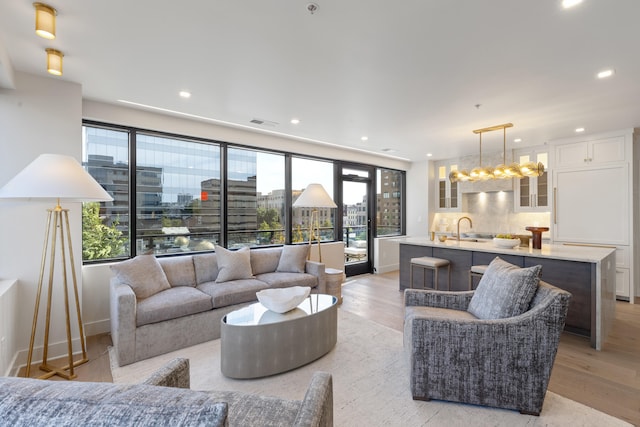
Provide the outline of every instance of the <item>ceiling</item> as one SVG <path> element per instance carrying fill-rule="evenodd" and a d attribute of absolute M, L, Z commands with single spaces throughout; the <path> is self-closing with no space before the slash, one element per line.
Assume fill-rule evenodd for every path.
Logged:
<path fill-rule="evenodd" d="M 316 0 L 318 9 L 311 15 L 304 0 L 192 0 L 188 2 L 135 0 L 47 0 L 57 11 L 57 39 L 49 41 L 34 35 L 34 9 L 30 0 L 0 0 L 0 84 L 10 88 L 12 70 L 45 76 L 45 47 L 64 51 L 64 76 L 55 78 L 82 84 L 83 98 L 118 104 L 123 101 L 186 115 L 322 143 L 336 144 L 414 161 L 424 160 L 429 152 L 434 160 L 478 152 L 478 137 L 471 130 L 511 122 L 515 126 L 507 130 L 507 148 L 538 145 L 551 139 L 574 136 L 576 127 L 585 127 L 585 134 L 640 126 L 640 0 L 588 0 L 565 11 L 558 0 L 408 0 L 400 3 L 383 0 Z M 483 135 L 483 151 L 502 151 L 502 131 Z M 596 73 L 607 68 L 616 69 L 613 77 L 597 80 Z M 181 89 L 193 93 L 188 100 L 178 96 Z M 253 118 L 265 121 L 262 125 L 251 124 Z M 297 125 L 290 123 L 292 117 L 301 120 Z"/>

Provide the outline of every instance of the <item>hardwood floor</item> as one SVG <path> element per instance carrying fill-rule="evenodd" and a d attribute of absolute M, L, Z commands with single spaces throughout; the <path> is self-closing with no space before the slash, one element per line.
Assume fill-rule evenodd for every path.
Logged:
<path fill-rule="evenodd" d="M 589 339 L 566 333 L 562 336 L 549 387 L 551 391 L 634 424 L 640 427 L 640 304 L 618 302 L 616 306 L 616 320 L 603 351 L 596 351 L 589 346 Z M 398 289 L 398 272 L 377 275 L 365 275 L 349 278 L 342 288 L 343 302 L 340 308 L 402 332 L 403 323 L 403 294 Z M 90 362 L 77 368 L 78 381 L 112 382 L 107 351 L 112 340 L 107 334 L 87 338 L 87 346 Z M 32 376 L 38 376 L 38 369 L 36 365 L 32 369 Z"/>

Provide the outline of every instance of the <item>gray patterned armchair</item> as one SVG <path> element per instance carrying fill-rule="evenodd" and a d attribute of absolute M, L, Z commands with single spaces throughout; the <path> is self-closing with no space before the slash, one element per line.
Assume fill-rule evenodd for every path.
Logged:
<path fill-rule="evenodd" d="M 448 292 L 406 289 L 405 296 L 404 347 L 409 359 L 411 392 L 414 400 L 444 400 L 517 410 L 524 414 L 540 415 L 560 337 L 564 324 L 571 294 L 541 281 L 536 280 L 535 292 L 523 313 L 512 317 L 493 319 L 480 319 L 467 310 L 475 292 Z"/>

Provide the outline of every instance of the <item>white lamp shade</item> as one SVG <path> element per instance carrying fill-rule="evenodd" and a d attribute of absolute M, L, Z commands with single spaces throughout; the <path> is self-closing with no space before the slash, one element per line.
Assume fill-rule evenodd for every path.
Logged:
<path fill-rule="evenodd" d="M 0 198 L 9 199 L 38 199 L 63 200 L 72 202 L 109 201 L 114 200 L 81 165 L 76 159 L 70 156 L 55 154 L 42 154 L 27 166 L 0 189 Z"/>
<path fill-rule="evenodd" d="M 292 206 L 297 208 L 300 207 L 323 208 L 337 208 L 337 206 L 322 186 L 323 185 L 315 183 L 317 184 L 309 184 L 303 192 L 293 204 Z"/>

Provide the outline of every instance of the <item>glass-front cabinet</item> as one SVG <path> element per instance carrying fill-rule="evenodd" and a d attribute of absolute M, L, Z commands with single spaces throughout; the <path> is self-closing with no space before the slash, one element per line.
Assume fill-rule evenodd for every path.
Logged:
<path fill-rule="evenodd" d="M 546 147 L 530 148 L 516 152 L 515 157 L 520 165 L 529 162 L 543 163 L 545 171 L 541 176 L 535 177 L 524 177 L 516 181 L 514 199 L 515 206 L 514 210 L 517 212 L 530 212 L 549 211 L 551 202 L 550 197 L 550 186 L 548 152 L 547 146 Z"/>
<path fill-rule="evenodd" d="M 459 183 L 457 182 L 452 183 L 449 179 L 449 174 L 453 171 L 459 170 L 457 164 L 451 164 L 451 161 L 446 162 L 436 162 L 437 186 L 436 194 L 437 198 L 436 203 L 436 212 L 460 212 L 462 204 L 462 197 L 459 187 Z"/>

